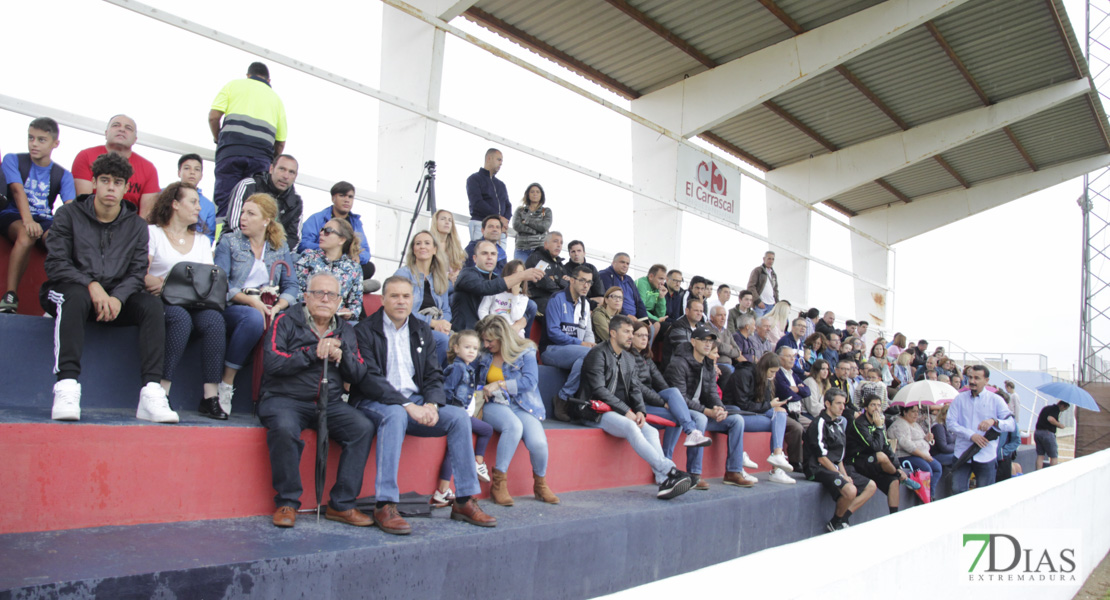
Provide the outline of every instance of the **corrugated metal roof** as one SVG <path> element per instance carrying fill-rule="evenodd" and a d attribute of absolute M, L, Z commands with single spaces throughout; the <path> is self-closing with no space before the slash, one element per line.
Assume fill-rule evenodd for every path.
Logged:
<path fill-rule="evenodd" d="M 1026 149 L 1039 169 L 1043 169 L 1058 164 L 1106 152 L 1106 146 L 1097 127 L 1092 124 L 1093 118 L 1086 96 L 1069 101 L 1053 109 L 1014 124 L 1011 129 L 1020 142 Z"/>
<path fill-rule="evenodd" d="M 902 201 L 874 182 L 868 182 L 833 199 L 849 210 L 857 213 L 867 209 L 890 204 L 901 204 Z"/>
<path fill-rule="evenodd" d="M 833 2 L 828 1 L 798 0 L 779 0 L 775 3 L 787 14 L 807 30 L 811 30 L 880 3 L 884 0 L 860 0 Z"/>
<path fill-rule="evenodd" d="M 1003 131 L 996 131 L 985 135 L 944 153 L 941 156 L 972 185 L 1003 175 L 1029 171 L 1029 167 L 1008 137 Z"/>
<path fill-rule="evenodd" d="M 794 35 L 788 28 L 757 1 L 751 0 L 724 2 L 717 0 L 686 0 L 680 3 L 669 0 L 638 0 L 629 3 L 717 62 L 723 63 L 789 38 Z"/>
<path fill-rule="evenodd" d="M 842 147 L 889 134 L 900 130 L 896 124 L 884 114 L 844 77 L 835 71 L 829 71 L 790 91 L 775 98 L 776 103 L 838 147 Z M 760 149 L 753 145 L 752 149 L 758 153 Z M 805 158 L 801 155 L 794 158 Z"/>
<path fill-rule="evenodd" d="M 932 159 L 926 159 L 884 177 L 885 181 L 912 199 L 921 196 L 960 186 L 959 182 L 936 161 Z"/>
<path fill-rule="evenodd" d="M 850 61 L 845 64 L 872 92 L 912 127 L 983 105 L 977 96 L 930 33 L 923 27 L 918 27 Z"/>
<path fill-rule="evenodd" d="M 1004 0 L 979 0 L 960 7 L 934 21 L 939 31 L 993 103 L 1077 77 L 1066 47 L 1061 41 L 1048 5 L 1044 2 Z"/>
<path fill-rule="evenodd" d="M 776 167 L 814 155 L 825 154 L 828 150 L 774 113 L 762 106 L 758 106 L 714 128 L 712 132 L 730 142 L 751 153 L 761 160 Z M 761 151 L 752 151 L 755 147 Z"/>

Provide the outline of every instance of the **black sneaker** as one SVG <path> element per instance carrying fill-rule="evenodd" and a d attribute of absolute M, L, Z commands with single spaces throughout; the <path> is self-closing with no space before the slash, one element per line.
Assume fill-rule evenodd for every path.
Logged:
<path fill-rule="evenodd" d="M 685 493 L 690 489 L 693 484 L 691 475 L 673 468 L 668 474 L 667 478 L 659 487 L 657 498 L 667 500 L 672 499 Z"/>
<path fill-rule="evenodd" d="M 12 314 L 16 312 L 18 308 L 18 297 L 14 291 L 7 291 L 0 300 L 0 313 L 8 314 Z"/>
<path fill-rule="evenodd" d="M 831 520 L 826 523 L 825 528 L 827 532 L 833 532 L 839 529 L 838 524 Z"/>

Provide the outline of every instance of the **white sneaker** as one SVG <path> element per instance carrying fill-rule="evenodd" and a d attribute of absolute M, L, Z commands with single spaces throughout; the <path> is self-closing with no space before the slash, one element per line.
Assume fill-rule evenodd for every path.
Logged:
<path fill-rule="evenodd" d="M 449 489 L 445 491 L 441 491 L 437 489 L 433 494 L 430 503 L 433 507 L 442 508 L 449 506 L 455 501 L 455 494 Z"/>
<path fill-rule="evenodd" d="M 770 465 L 787 472 L 792 472 L 793 468 L 785 457 L 785 455 L 780 453 L 781 454 L 772 454 L 767 461 Z"/>
<path fill-rule="evenodd" d="M 164 388 L 157 381 L 146 384 L 141 390 L 139 403 L 136 413 L 136 418 L 159 423 L 179 423 L 179 415 L 170 408 Z"/>
<path fill-rule="evenodd" d="M 742 478 L 751 483 L 756 485 L 760 481 L 755 477 L 749 474 L 745 470 L 741 470 L 740 474 Z"/>
<path fill-rule="evenodd" d="M 64 379 L 57 382 L 53 388 L 54 399 L 51 417 L 53 420 L 72 421 L 80 421 L 80 408 L 81 386 L 75 379 Z"/>
<path fill-rule="evenodd" d="M 758 464 L 751 460 L 747 452 L 743 452 L 743 464 L 744 468 L 749 469 L 754 469 L 758 468 Z"/>
<path fill-rule="evenodd" d="M 224 413 L 231 415 L 232 401 L 234 391 L 234 387 L 231 385 L 221 381 L 218 385 L 218 399 L 220 406 Z"/>
<path fill-rule="evenodd" d="M 476 470 L 478 478 L 483 482 L 490 483 L 491 479 L 488 472 L 487 466 L 483 463 L 476 463 Z"/>
<path fill-rule="evenodd" d="M 772 470 L 769 481 L 776 483 L 791 485 L 796 484 L 796 481 L 781 469 L 775 468 L 777 469 Z"/>
<path fill-rule="evenodd" d="M 686 435 L 684 446 L 689 447 L 704 447 L 712 445 L 712 439 L 697 429 Z"/>

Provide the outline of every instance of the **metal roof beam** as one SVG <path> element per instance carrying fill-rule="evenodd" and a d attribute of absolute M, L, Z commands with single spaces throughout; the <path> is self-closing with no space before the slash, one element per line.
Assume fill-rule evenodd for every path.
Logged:
<path fill-rule="evenodd" d="M 822 136 L 810 127 L 802 122 L 781 106 L 771 101 L 763 102 L 763 106 L 784 120 L 804 134 L 831 152 L 836 152 L 839 148 L 834 144 Z"/>
<path fill-rule="evenodd" d="M 440 20 L 449 21 L 461 15 L 467 10 L 477 3 L 477 0 L 407 0 L 410 5 L 429 14 L 436 15 Z"/>
<path fill-rule="evenodd" d="M 966 0 L 889 0 L 685 79 L 639 98 L 632 103 L 633 111 L 689 138 L 769 100 L 857 56 L 963 4 Z"/>
<path fill-rule="evenodd" d="M 656 34 L 675 47 L 711 69 L 718 66 L 717 62 L 649 16 L 633 6 L 626 0 L 605 0 L 612 6 Z"/>
<path fill-rule="evenodd" d="M 907 204 L 899 203 L 862 212 L 850 220 L 854 226 L 892 245 L 931 231 L 972 215 L 980 213 L 1026 195 L 1045 189 L 1095 170 L 1110 166 L 1110 154 L 1102 154 L 1036 171 L 995 180 L 966 189 L 957 189 L 927 196 L 928 201 L 919 201 Z"/>
<path fill-rule="evenodd" d="M 1011 128 L 1007 126 L 1002 128 L 1003 131 L 1007 136 L 1009 140 L 1016 148 L 1032 171 L 1037 171 L 1038 168 L 1031 156 L 1017 138 Z"/>
<path fill-rule="evenodd" d="M 922 125 L 903 132 L 898 132 L 767 172 L 767 181 L 812 204 L 835 198 L 840 194 L 864 184 L 887 176 L 903 168 L 929 158 L 1054 107 L 1069 100 L 1090 92 L 1090 80 L 1082 79 L 1059 84 L 1000 102 L 991 106 L 974 109 Z"/>
<path fill-rule="evenodd" d="M 772 166 L 717 135 L 707 131 L 702 133 L 698 136 L 713 145 L 765 171 L 771 170 Z"/>
<path fill-rule="evenodd" d="M 796 34 L 800 34 L 806 31 L 802 26 L 772 0 L 759 0 L 762 5 L 792 31 Z"/>
<path fill-rule="evenodd" d="M 966 66 L 951 47 L 932 21 L 925 23 L 925 27 L 934 38 L 953 64 L 968 83 L 984 105 L 990 105 L 991 101 L 985 92 L 971 74 Z"/>
<path fill-rule="evenodd" d="M 640 92 L 607 75 L 599 70 L 579 60 L 532 35 L 478 8 L 472 6 L 463 13 L 466 18 L 527 48 L 593 81 L 628 100 L 633 100 L 641 96 Z"/>

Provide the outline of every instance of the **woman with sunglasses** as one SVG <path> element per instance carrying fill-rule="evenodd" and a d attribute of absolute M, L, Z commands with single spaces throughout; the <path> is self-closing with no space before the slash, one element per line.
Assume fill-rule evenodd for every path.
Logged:
<path fill-rule="evenodd" d="M 340 305 L 336 315 L 348 320 L 352 325 L 356 323 L 362 311 L 363 291 L 363 273 L 359 262 L 360 240 L 347 220 L 343 219 L 331 219 L 325 223 L 318 236 L 319 249 L 306 249 L 297 260 L 295 268 L 299 284 L 298 293 L 298 301 L 304 301 L 304 293 L 312 276 L 321 272 L 328 272 L 335 276 L 340 284 Z"/>
<path fill-rule="evenodd" d="M 606 291 L 603 297 L 603 301 L 593 312 L 591 317 L 596 343 L 604 343 L 609 341 L 609 323 L 613 317 L 621 312 L 623 305 L 623 289 L 617 286 L 613 286 Z"/>
<path fill-rule="evenodd" d="M 284 261 L 291 266 L 293 259 L 287 247 L 285 229 L 278 219 L 277 203 L 270 194 L 258 193 L 248 197 L 240 209 L 240 227 L 238 231 L 223 234 L 219 239 L 215 252 L 214 263 L 228 274 L 228 303 L 224 313 L 228 339 L 223 377 L 218 390 L 219 403 L 224 412 L 230 414 L 235 376 L 249 358 L 252 350 L 262 336 L 268 320 L 296 301 L 298 290 L 296 278 L 282 269 L 277 270 L 275 282 L 281 295 L 273 307 L 267 306 L 261 299 L 261 288 L 270 284 L 271 274 L 275 262 Z"/>

